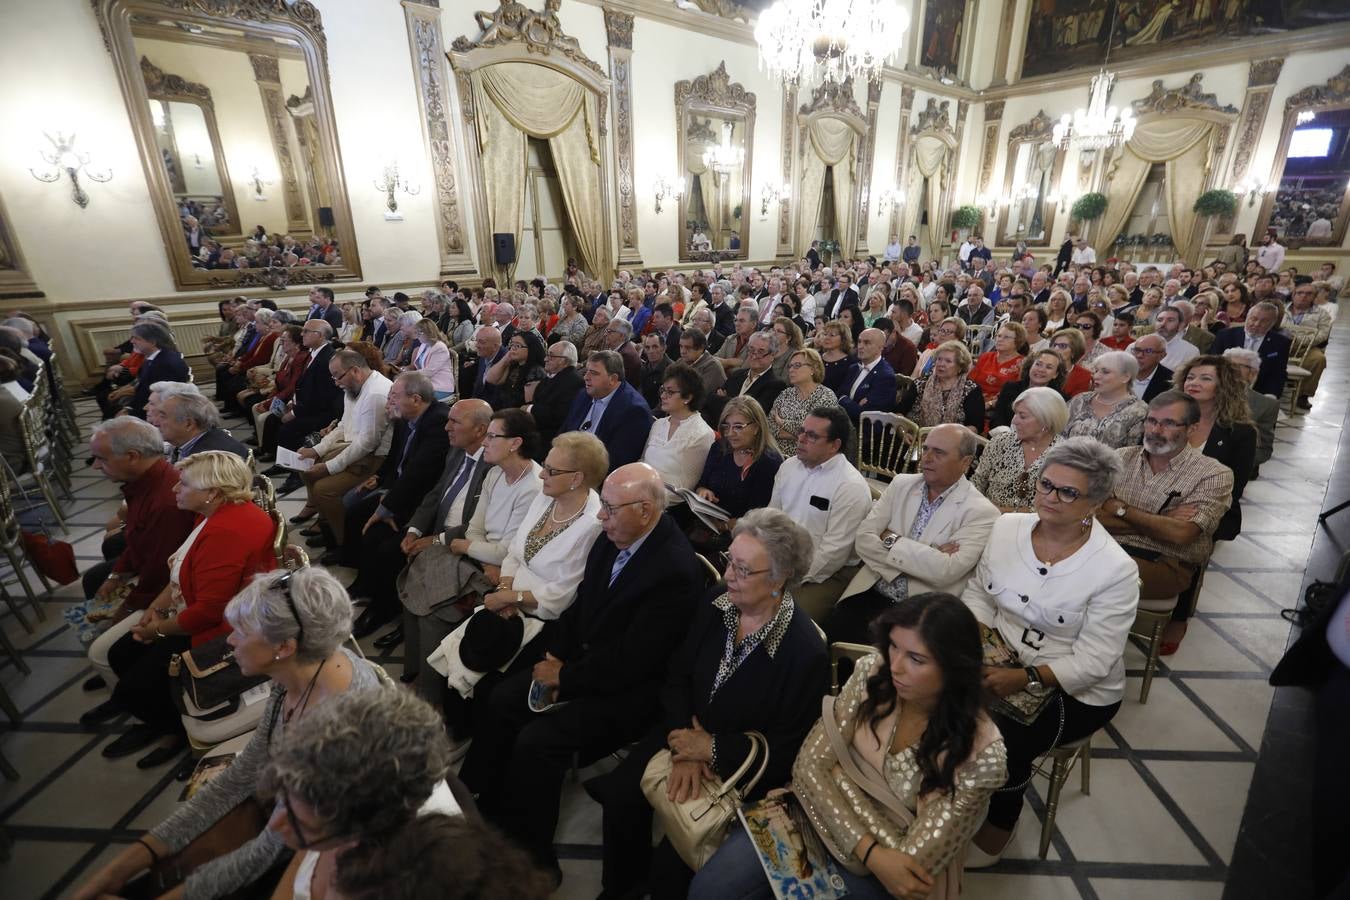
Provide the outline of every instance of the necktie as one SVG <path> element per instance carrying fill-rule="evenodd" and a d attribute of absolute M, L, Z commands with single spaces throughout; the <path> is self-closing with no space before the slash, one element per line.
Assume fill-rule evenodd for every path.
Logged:
<path fill-rule="evenodd" d="M 620 551 L 613 564 L 609 581 L 609 585 L 612 586 L 633 553 L 630 549 L 625 549 Z"/>
<path fill-rule="evenodd" d="M 450 511 L 457 496 L 465 486 L 474 468 L 474 458 L 466 456 L 458 475 L 443 497 L 438 509 L 438 515 L 435 523 L 438 529 L 444 528 Z"/>
<path fill-rule="evenodd" d="M 396 472 L 396 477 L 401 477 L 408 453 L 414 440 L 416 428 L 416 423 L 414 422 L 409 424 L 408 432 Z"/>

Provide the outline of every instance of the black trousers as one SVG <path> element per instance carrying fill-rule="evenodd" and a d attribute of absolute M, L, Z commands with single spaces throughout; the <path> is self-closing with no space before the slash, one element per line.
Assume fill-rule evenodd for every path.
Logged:
<path fill-rule="evenodd" d="M 1053 700 L 1031 724 L 1025 725 L 996 712 L 991 714 L 1004 739 L 1007 753 L 1008 785 L 1021 786 L 1015 790 L 1000 789 L 992 795 L 987 819 L 991 825 L 1011 831 L 1021 814 L 1026 783 L 1030 777 L 1033 762 L 1051 747 L 1059 727 L 1058 703 Z M 1120 700 L 1108 706 L 1094 706 L 1080 702 L 1060 691 L 1064 706 L 1064 725 L 1059 745 L 1078 740 L 1096 732 L 1112 719 L 1121 705 Z"/>
<path fill-rule="evenodd" d="M 838 602 L 822 624 L 829 642 L 847 642 L 863 644 L 871 644 L 869 629 L 873 620 L 892 605 L 893 600 L 872 589 L 850 596 Z"/>
<path fill-rule="evenodd" d="M 586 788 L 603 806 L 603 855 L 602 886 L 606 894 L 618 897 L 645 887 L 654 900 L 686 898 L 694 874 L 665 839 L 654 849 L 651 840 L 654 813 L 651 806 L 641 791 L 641 778 L 651 758 L 666 747 L 666 733 L 652 733 L 630 750 L 626 758 L 611 772 L 587 781 Z"/>
<path fill-rule="evenodd" d="M 311 433 L 319 430 L 327 425 L 332 421 L 332 417 L 307 415 L 297 416 L 289 422 L 280 424 L 277 434 L 276 445 L 293 450 L 297 450 L 302 447 L 307 436 Z"/>
<path fill-rule="evenodd" d="M 1317 691 L 1315 705 L 1316 739 L 1314 751 L 1313 842 L 1313 870 L 1318 897 L 1350 898 L 1350 858 L 1345 851 L 1350 845 L 1350 825 L 1346 813 L 1350 798 L 1350 770 L 1346 766 L 1346 752 L 1350 742 L 1350 717 L 1345 714 L 1350 708 L 1350 669 L 1333 661 L 1334 670 Z"/>
<path fill-rule="evenodd" d="M 124 533 L 120 531 L 102 542 L 101 551 L 104 561 L 93 566 L 82 575 L 82 587 L 86 599 L 92 599 L 97 591 L 106 581 L 117 559 L 126 548 Z"/>
<path fill-rule="evenodd" d="M 474 722 L 474 738 L 459 777 L 478 796 L 483 813 L 530 853 L 535 862 L 547 871 L 558 867 L 552 839 L 557 826 L 562 781 L 576 757 L 583 766 L 639 738 L 651 724 L 649 710 L 653 708 L 650 692 L 576 698 L 548 713 L 535 713 L 526 705 L 532 674 L 528 669 L 502 679 L 484 699 L 483 716 Z"/>
<path fill-rule="evenodd" d="M 112 699 L 141 721 L 169 733 L 181 731 L 180 715 L 170 692 L 178 687 L 169 679 L 168 668 L 170 657 L 191 647 L 191 637 L 176 635 L 145 644 L 136 641 L 129 632 L 109 648 L 109 664 L 118 677 L 118 682 L 113 690 Z"/>
<path fill-rule="evenodd" d="M 93 388 L 92 393 L 101 411 L 103 420 L 111 419 L 115 416 L 121 405 L 109 401 L 109 394 L 115 389 L 126 385 L 134 381 L 134 377 L 124 372 L 115 379 L 111 380 L 105 378 Z"/>
<path fill-rule="evenodd" d="M 366 597 L 370 599 L 372 607 L 388 617 L 400 612 L 401 606 L 397 592 L 396 579 L 409 560 L 400 547 L 404 531 L 396 531 L 383 522 L 375 523 L 363 536 L 360 529 L 378 505 L 378 497 L 364 499 L 347 511 L 341 565 L 358 568 L 358 575 L 349 588 L 349 593 L 354 597 Z"/>

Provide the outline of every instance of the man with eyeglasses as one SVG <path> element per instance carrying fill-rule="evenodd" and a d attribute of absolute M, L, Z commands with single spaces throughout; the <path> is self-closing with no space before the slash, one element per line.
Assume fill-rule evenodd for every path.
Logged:
<path fill-rule="evenodd" d="M 1164 606 L 1191 588 L 1213 552 L 1213 533 L 1231 505 L 1234 479 L 1231 469 L 1192 446 L 1189 439 L 1201 417 L 1198 402 L 1176 389 L 1157 395 L 1149 404 L 1142 445 L 1117 450 L 1124 467 L 1114 486 L 1114 496 L 1106 500 L 1096 515 L 1138 565 L 1141 579 L 1140 601 L 1160 601 Z M 1182 597 L 1164 634 L 1163 655 L 1173 652 L 1186 631 L 1186 622 L 1195 609 L 1195 596 Z"/>
<path fill-rule="evenodd" d="M 1312 344 L 1298 365 L 1309 373 L 1300 384 L 1297 406 L 1306 410 L 1311 408 L 1310 399 L 1315 393 L 1326 365 L 1325 348 L 1329 341 L 1332 323 L 1331 317 L 1324 308 L 1315 305 L 1316 290 L 1311 283 L 1296 284 L 1292 291 L 1285 318 L 1285 332 L 1295 340 L 1308 340 Z"/>
<path fill-rule="evenodd" d="M 473 740 L 459 777 L 476 793 L 486 816 L 526 849 L 539 867 L 561 878 L 553 845 L 564 777 L 578 756 L 584 766 L 642 737 L 661 715 L 659 699 L 671 656 L 682 641 L 696 603 L 706 585 L 691 545 L 666 511 L 666 490 L 660 473 L 643 462 L 615 468 L 602 485 L 599 516 L 604 531 L 592 544 L 574 602 L 556 621 L 547 623 L 540 640 L 546 652 L 533 660 L 533 668 L 508 675 L 475 700 L 484 715 L 475 717 Z M 541 716 L 531 705 L 558 704 Z"/>
<path fill-rule="evenodd" d="M 772 365 L 780 350 L 779 336 L 776 330 L 752 333 L 747 343 L 746 365 L 732 372 L 723 385 L 709 396 L 703 411 L 704 418 L 711 425 L 716 425 L 727 398 L 737 396 L 749 396 L 756 400 L 764 410 L 769 410 L 778 396 L 786 387 L 786 383 L 772 372 Z"/>
<path fill-rule="evenodd" d="M 730 373 L 746 365 L 750 337 L 757 331 L 757 316 L 752 310 L 743 308 L 736 312 L 734 320 L 734 331 L 725 341 L 716 355 L 725 372 Z"/>
<path fill-rule="evenodd" d="M 541 439 L 540 443 L 545 452 L 559 432 L 575 398 L 584 388 L 583 376 L 577 369 L 578 354 L 576 346 L 565 339 L 549 346 L 546 352 L 544 366 L 545 377 L 535 386 L 532 401 L 525 408 L 533 417 Z"/>
<path fill-rule="evenodd" d="M 818 407 L 806 416 L 798 436 L 796 455 L 784 461 L 776 474 L 769 506 L 785 511 L 811 534 L 815 543 L 812 561 L 799 589 L 793 592 L 794 600 L 818 623 L 822 622 L 860 566 L 853 545 L 860 525 L 872 507 L 871 493 L 866 481 L 843 453 L 852 433 L 847 412 L 838 407 Z"/>
<path fill-rule="evenodd" d="M 611 351 L 598 351 L 591 354 L 586 364 L 583 376 L 585 390 L 577 394 L 559 432 L 581 431 L 593 434 L 607 447 L 611 471 L 640 459 L 654 419 L 649 406 L 635 388 L 624 379 L 624 362 L 618 353 Z"/>
<path fill-rule="evenodd" d="M 1282 393 L 1287 377 L 1291 340 L 1278 330 L 1284 311 L 1280 305 L 1272 301 L 1264 301 L 1254 305 L 1249 311 L 1244 324 L 1224 329 L 1217 336 L 1211 352 L 1218 355 L 1233 347 L 1242 347 L 1256 352 L 1261 357 L 1261 371 L 1254 388 L 1259 392 L 1279 397 Z"/>
<path fill-rule="evenodd" d="M 310 360 L 296 386 L 291 399 L 280 419 L 281 423 L 277 433 L 277 446 L 295 450 L 303 446 L 308 435 L 327 426 L 342 414 L 344 403 L 344 390 L 333 380 L 329 365 L 335 351 L 331 341 L 334 331 L 325 320 L 309 320 L 302 326 L 301 348 L 310 355 Z M 274 467 L 265 474 L 274 475 L 283 474 L 286 470 Z"/>
<path fill-rule="evenodd" d="M 1150 333 L 1140 337 L 1130 344 L 1128 350 L 1135 358 L 1139 366 L 1139 370 L 1132 384 L 1133 393 L 1146 403 L 1172 387 L 1173 371 L 1160 364 L 1167 351 L 1165 339 L 1155 333 Z"/>
<path fill-rule="evenodd" d="M 632 322 L 614 318 L 606 327 L 603 337 L 604 348 L 616 353 L 623 359 L 624 381 L 640 389 L 643 370 L 641 352 L 633 338 L 638 332 Z"/>
<path fill-rule="evenodd" d="M 683 332 L 679 341 L 679 359 L 693 369 L 703 381 L 706 394 L 712 394 L 725 383 L 727 376 L 721 365 L 707 350 L 707 339 L 704 332 L 696 325 Z M 708 315 L 705 310 L 702 315 Z"/>
<path fill-rule="evenodd" d="M 979 561 L 1000 511 L 966 479 L 978 445 L 975 434 L 960 424 L 942 424 L 932 429 L 924 439 L 918 473 L 895 477 L 857 530 L 855 549 L 863 564 L 824 623 L 829 641 L 866 642 L 870 620 L 890 606 L 923 592 L 938 591 L 960 596 L 971 572 Z"/>

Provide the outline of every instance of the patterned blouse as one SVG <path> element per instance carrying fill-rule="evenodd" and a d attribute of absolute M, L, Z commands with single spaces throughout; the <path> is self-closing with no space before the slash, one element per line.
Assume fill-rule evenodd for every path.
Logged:
<path fill-rule="evenodd" d="M 713 601 L 713 606 L 721 612 L 727 633 L 723 655 L 714 678 L 709 694 L 711 698 L 749 656 L 762 644 L 770 657 L 774 657 L 791 623 L 795 605 L 790 593 L 785 593 L 774 616 L 761 627 L 737 643 L 736 638 L 739 629 L 741 613 L 726 594 Z"/>
<path fill-rule="evenodd" d="M 1021 444 L 1015 432 L 1010 429 L 993 437 L 983 452 L 977 469 L 971 480 L 973 485 L 992 503 L 998 507 L 1024 509 L 1032 506 L 1035 494 L 1035 486 L 1044 467 L 1045 451 L 1027 469 Z M 1046 449 L 1046 452 L 1063 438 L 1056 436 Z"/>
<path fill-rule="evenodd" d="M 1073 397 L 1069 404 L 1069 418 L 1062 437 L 1089 436 L 1114 449 L 1138 445 L 1142 442 L 1144 421 L 1148 410 L 1147 405 L 1130 391 L 1105 417 L 1098 419 L 1093 411 L 1092 402 L 1096 391 L 1086 391 Z"/>
<path fill-rule="evenodd" d="M 576 519 L 575 515 L 563 525 L 551 531 L 547 531 L 550 519 L 556 507 L 556 501 L 547 506 L 544 512 L 531 528 L 525 540 L 524 563 L 529 564 L 534 557 L 556 537 L 565 532 Z"/>
<path fill-rule="evenodd" d="M 835 392 L 823 384 L 818 386 L 803 402 L 796 387 L 790 386 L 780 393 L 772 405 L 770 419 L 770 427 L 774 434 L 776 445 L 785 459 L 796 454 L 796 432 L 801 426 L 806 416 L 814 409 L 820 407 L 835 407 L 839 405 Z M 773 417 L 782 418 L 786 429 L 795 435 L 790 438 L 782 438 L 777 435 L 778 426 Z"/>

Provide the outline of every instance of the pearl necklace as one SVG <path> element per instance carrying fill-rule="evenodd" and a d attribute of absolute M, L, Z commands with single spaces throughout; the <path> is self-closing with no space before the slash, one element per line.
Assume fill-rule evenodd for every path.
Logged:
<path fill-rule="evenodd" d="M 556 525 L 565 525 L 576 519 L 584 510 L 585 506 L 584 501 L 577 511 L 564 519 L 560 519 L 556 518 L 556 511 L 559 503 L 555 500 L 551 506 L 549 513 L 549 521 Z"/>

